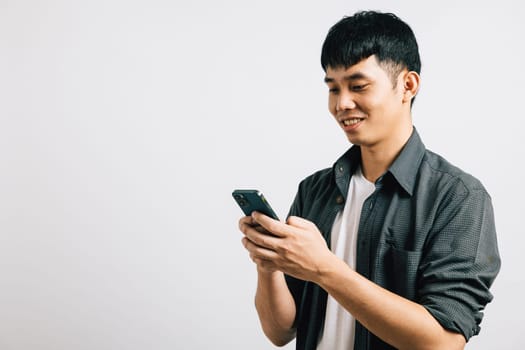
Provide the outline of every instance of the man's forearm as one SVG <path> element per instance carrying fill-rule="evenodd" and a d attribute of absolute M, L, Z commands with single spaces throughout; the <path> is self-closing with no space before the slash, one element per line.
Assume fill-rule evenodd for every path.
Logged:
<path fill-rule="evenodd" d="M 466 341 L 462 335 L 445 330 L 429 312 L 422 306 L 387 290 L 377 285 L 360 275 L 334 256 L 328 264 L 328 268 L 319 274 L 319 280 L 314 281 L 326 290 L 364 326 L 381 339 L 399 349 L 463 349 Z"/>
<path fill-rule="evenodd" d="M 292 296 L 288 289 L 283 273 L 279 271 L 273 272 L 267 272 L 258 270 L 258 281 L 255 302 L 256 307 L 263 330 L 266 336 L 277 346 L 283 346 L 295 338 L 295 330 L 293 326 L 296 310 L 294 301 Z"/>

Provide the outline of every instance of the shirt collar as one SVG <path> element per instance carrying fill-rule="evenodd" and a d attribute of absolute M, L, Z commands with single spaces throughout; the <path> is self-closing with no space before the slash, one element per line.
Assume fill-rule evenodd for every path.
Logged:
<path fill-rule="evenodd" d="M 388 170 L 388 171 L 402 188 L 411 196 L 413 193 L 417 175 L 420 164 L 426 151 L 426 149 L 418 133 L 414 126 L 412 134 L 398 156 L 394 161 Z"/>
<path fill-rule="evenodd" d="M 426 149 L 415 127 L 410 137 L 398 156 L 391 165 L 387 171 L 399 185 L 411 196 L 413 193 L 418 169 L 425 153 Z M 350 177 L 361 163 L 361 154 L 359 146 L 354 145 L 334 163 L 333 168 L 336 182 L 342 193 L 345 197 L 348 190 L 349 181 Z"/>

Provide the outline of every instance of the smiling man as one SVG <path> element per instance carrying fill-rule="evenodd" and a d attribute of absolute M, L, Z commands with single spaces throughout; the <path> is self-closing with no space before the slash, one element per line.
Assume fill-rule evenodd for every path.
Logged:
<path fill-rule="evenodd" d="M 341 20 L 331 28 L 323 45 L 321 60 L 329 93 L 329 110 L 353 146 L 330 168 L 319 171 L 302 181 L 286 222 L 279 222 L 259 213 L 240 219 L 239 226 L 244 235 L 243 244 L 256 264 L 258 276 L 256 306 L 263 330 L 275 345 L 283 345 L 295 338 L 297 349 L 462 349 L 470 337 L 479 333 L 483 308 L 493 298 L 489 290 L 500 268 L 491 199 L 481 183 L 434 153 L 426 149 L 412 123 L 411 107 L 420 85 L 420 62 L 417 42 L 410 27 L 394 15 L 375 12 L 361 12 Z"/>

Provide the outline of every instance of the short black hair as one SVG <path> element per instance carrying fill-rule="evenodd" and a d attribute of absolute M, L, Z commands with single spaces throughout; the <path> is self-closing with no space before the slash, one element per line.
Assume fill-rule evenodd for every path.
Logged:
<path fill-rule="evenodd" d="M 375 11 L 360 11 L 351 16 L 345 17 L 331 27 L 323 44 L 321 58 L 321 64 L 325 72 L 328 67 L 336 68 L 341 67 L 347 68 L 370 56 L 375 55 L 380 65 L 389 73 L 395 87 L 396 78 L 403 68 L 420 73 L 421 64 L 417 42 L 412 29 L 404 22 L 394 14 Z"/>

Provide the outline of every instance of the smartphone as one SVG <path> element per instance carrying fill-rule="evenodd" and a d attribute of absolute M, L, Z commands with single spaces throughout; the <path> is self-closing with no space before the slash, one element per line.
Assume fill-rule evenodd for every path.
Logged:
<path fill-rule="evenodd" d="M 243 189 L 237 189 L 232 192 L 233 197 L 240 207 L 246 216 L 250 216 L 253 211 L 257 211 L 271 217 L 276 220 L 279 220 L 277 216 L 261 192 L 257 190 Z"/>

